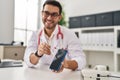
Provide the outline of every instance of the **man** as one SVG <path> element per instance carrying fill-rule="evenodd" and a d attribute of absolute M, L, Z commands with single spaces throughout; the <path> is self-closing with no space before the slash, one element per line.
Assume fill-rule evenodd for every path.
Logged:
<path fill-rule="evenodd" d="M 42 13 L 42 19 L 44 26 L 37 32 L 33 33 L 30 40 L 25 53 L 24 59 L 26 63 L 29 67 L 34 67 L 41 62 L 41 63 L 50 65 L 53 60 L 55 55 L 60 48 L 67 49 L 67 53 L 68 52 L 65 58 L 59 71 L 56 72 L 61 72 L 65 68 L 73 70 L 80 70 L 84 68 L 86 63 L 86 59 L 84 54 L 80 46 L 80 42 L 79 40 L 73 32 L 66 28 L 59 25 L 58 24 L 62 17 L 61 12 L 62 12 L 62 8 L 59 2 L 53 0 L 49 0 L 44 3 Z"/>

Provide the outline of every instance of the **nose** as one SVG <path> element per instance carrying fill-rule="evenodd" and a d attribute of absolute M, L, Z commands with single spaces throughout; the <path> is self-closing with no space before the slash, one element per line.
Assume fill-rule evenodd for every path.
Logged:
<path fill-rule="evenodd" d="M 51 18 L 52 20 L 52 16 L 50 15 L 46 18 L 50 20 Z"/>

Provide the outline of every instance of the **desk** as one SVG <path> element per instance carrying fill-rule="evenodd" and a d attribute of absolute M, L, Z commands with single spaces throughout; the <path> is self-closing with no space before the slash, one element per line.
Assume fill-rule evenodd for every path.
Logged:
<path fill-rule="evenodd" d="M 5 68 L 0 68 L 0 80 L 83 80 L 82 75 L 81 77 L 81 72 L 79 71 L 73 71 L 66 69 L 64 69 L 64 71 L 60 73 L 56 73 L 52 72 L 49 68 L 49 66 L 41 66 L 38 68 L 28 68 L 28 67 L 24 65 L 23 67 L 19 67 Z"/>

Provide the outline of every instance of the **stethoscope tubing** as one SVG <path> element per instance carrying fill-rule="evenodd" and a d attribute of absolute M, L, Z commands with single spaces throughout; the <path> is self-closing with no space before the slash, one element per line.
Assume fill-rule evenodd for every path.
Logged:
<path fill-rule="evenodd" d="M 60 27 L 60 25 L 58 25 L 58 29 L 57 38 L 56 36 L 57 40 L 60 40 L 60 36 L 62 40 L 62 45 L 61 43 L 62 46 L 61 47 L 63 48 L 63 37 L 64 37 Z M 40 45 L 40 38 L 43 32 L 43 28 L 39 33 L 38 38 L 38 45 Z"/>

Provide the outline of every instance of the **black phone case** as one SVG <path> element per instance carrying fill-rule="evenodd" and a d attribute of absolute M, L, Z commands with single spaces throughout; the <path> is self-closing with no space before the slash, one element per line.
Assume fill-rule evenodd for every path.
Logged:
<path fill-rule="evenodd" d="M 51 63 L 50 68 L 52 70 L 58 71 L 60 68 L 61 67 L 61 63 L 62 63 L 67 53 L 67 50 L 61 49 L 60 48 L 54 58 L 53 62 Z"/>

